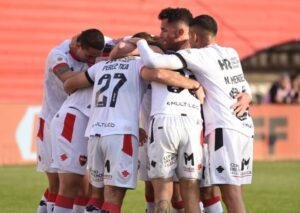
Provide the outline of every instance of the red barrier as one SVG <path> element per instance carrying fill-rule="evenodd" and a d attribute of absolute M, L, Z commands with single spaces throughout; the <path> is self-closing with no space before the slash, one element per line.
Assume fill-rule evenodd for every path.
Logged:
<path fill-rule="evenodd" d="M 300 106 L 278 106 L 265 105 L 261 106 L 251 106 L 251 113 L 255 123 L 255 129 L 254 160 L 300 160 L 300 130 L 297 125 L 297 123 L 300 119 Z M 40 110 L 40 106 L 33 106 L 17 104 L 2 104 L 0 107 L 0 115 L 1 119 L 0 128 L 0 165 L 23 164 L 34 163 L 36 158 L 36 150 L 35 137 L 36 133 L 35 128 L 37 116 Z"/>

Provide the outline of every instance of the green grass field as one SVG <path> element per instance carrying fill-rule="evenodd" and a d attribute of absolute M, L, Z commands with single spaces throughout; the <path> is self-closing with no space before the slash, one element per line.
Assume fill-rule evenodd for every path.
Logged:
<path fill-rule="evenodd" d="M 252 184 L 244 188 L 244 194 L 247 210 L 250 213 L 292 213 L 300 212 L 300 161 L 295 161 L 291 162 L 255 162 L 254 167 L 254 175 Z M 11 213 L 31 213 L 35 212 L 40 198 L 46 186 L 46 178 L 44 174 L 35 172 L 34 166 L 9 166 L 0 168 L 0 212 Z M 144 212 L 143 182 L 139 182 L 136 190 L 127 193 L 123 208 L 123 213 L 140 213 Z"/>

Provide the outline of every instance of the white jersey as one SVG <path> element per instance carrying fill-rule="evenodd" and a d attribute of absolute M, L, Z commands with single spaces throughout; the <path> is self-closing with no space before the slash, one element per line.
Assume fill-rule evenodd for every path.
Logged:
<path fill-rule="evenodd" d="M 205 135 L 207 135 L 216 128 L 224 128 L 233 129 L 251 137 L 254 133 L 254 128 L 253 123 L 248 111 L 245 112 L 243 116 L 239 117 L 233 114 L 233 110 L 229 108 L 238 101 L 234 97 L 241 92 L 250 92 L 249 85 L 245 79 L 238 54 L 234 49 L 230 48 L 221 47 L 217 45 L 211 45 L 200 49 L 188 49 L 177 51 L 183 58 L 189 70 L 191 70 L 199 82 L 203 85 L 206 94 L 206 98 L 203 106 L 205 123 Z"/>
<path fill-rule="evenodd" d="M 63 84 L 57 77 L 53 72 L 54 69 L 64 64 L 68 64 L 71 70 L 76 71 L 86 70 L 88 67 L 86 63 L 80 62 L 74 59 L 69 52 L 70 50 L 69 46 L 71 41 L 67 40 L 51 50 L 48 56 L 46 65 L 45 69 L 44 92 L 44 96 L 43 100 L 42 109 L 39 116 L 45 120 L 50 122 L 54 115 L 60 108 L 62 104 L 65 100 L 67 98 L 67 94 L 65 93 L 63 88 Z"/>
<path fill-rule="evenodd" d="M 86 88 L 78 90 L 69 96 L 67 98 L 64 103 L 63 103 L 61 108 L 65 108 L 68 107 L 76 109 L 80 111 L 85 115 L 88 117 L 90 116 L 91 101 L 93 88 L 91 87 L 87 88 Z"/>
<path fill-rule="evenodd" d="M 158 114 L 181 115 L 186 115 L 192 117 L 196 119 L 201 117 L 200 110 L 200 103 L 199 101 L 191 90 L 189 90 L 177 87 L 169 86 L 159 83 L 155 82 L 151 82 L 152 92 L 151 116 Z M 191 78 L 195 78 L 193 74 L 190 71 L 181 69 L 183 70 L 176 70 L 182 75 Z"/>
<path fill-rule="evenodd" d="M 100 135 L 102 136 L 118 134 L 132 134 L 138 138 L 138 129 L 140 104 L 142 99 L 142 95 L 146 89 L 146 85 L 140 76 L 140 71 L 143 65 L 141 59 L 138 57 L 127 57 L 109 61 L 104 61 L 94 65 L 86 72 L 88 79 L 95 83 L 94 84 L 91 107 L 91 115 L 86 132 L 86 136 Z"/>
<path fill-rule="evenodd" d="M 147 89 L 144 95 L 142 100 L 140 112 L 141 128 L 143 128 L 148 134 L 150 120 L 151 106 L 151 104 L 152 94 L 151 89 L 152 91 L 150 82 L 147 87 Z"/>

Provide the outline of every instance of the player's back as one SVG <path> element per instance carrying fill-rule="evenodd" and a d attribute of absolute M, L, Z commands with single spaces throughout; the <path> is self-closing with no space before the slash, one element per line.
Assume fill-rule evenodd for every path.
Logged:
<path fill-rule="evenodd" d="M 157 82 L 151 82 L 152 92 L 151 117 L 157 114 L 180 115 L 184 114 L 194 118 L 200 118 L 200 103 L 199 101 L 191 90 L 189 90 L 177 87 L 164 85 Z M 195 77 L 190 71 L 186 70 L 178 70 L 173 72 L 178 72 L 182 75 L 194 79 Z"/>
<path fill-rule="evenodd" d="M 88 74 L 94 82 L 91 110 L 91 115 L 86 134 L 87 136 L 99 134 L 102 136 L 116 134 L 132 134 L 138 137 L 138 115 L 142 96 L 146 88 L 146 84 L 141 78 L 139 73 L 142 66 L 141 58 L 135 57 L 126 57 L 121 59 L 105 61 L 99 63 L 95 65 L 88 70 Z"/>
<path fill-rule="evenodd" d="M 217 45 L 210 45 L 204 48 L 181 50 L 180 53 L 184 58 L 187 63 L 187 67 L 191 70 L 198 80 L 204 87 L 206 95 L 205 101 L 203 106 L 206 128 L 206 134 L 209 134 L 214 128 L 228 128 L 235 129 L 249 136 L 253 136 L 253 126 L 252 119 L 247 111 L 242 117 L 236 117 L 233 113 L 233 111 L 230 107 L 237 101 L 235 97 L 239 92 L 250 91 L 249 85 L 245 79 L 238 54 L 234 49 L 222 47 Z"/>
<path fill-rule="evenodd" d="M 54 73 L 54 69 L 64 64 L 68 64 L 68 65 L 72 71 L 78 71 L 82 70 L 87 69 L 87 64 L 79 61 L 75 60 L 69 52 L 70 50 L 69 46 L 70 44 L 70 40 L 66 40 L 58 46 L 52 49 L 48 55 L 47 61 L 45 69 L 44 92 L 43 102 L 42 109 L 40 115 L 43 118 L 50 121 L 66 99 L 68 95 L 64 91 L 63 87 L 63 83 L 58 79 Z"/>

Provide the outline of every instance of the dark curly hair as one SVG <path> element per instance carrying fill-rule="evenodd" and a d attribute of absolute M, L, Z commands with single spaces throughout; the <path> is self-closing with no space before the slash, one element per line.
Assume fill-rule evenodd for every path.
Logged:
<path fill-rule="evenodd" d="M 184 8 L 173 8 L 170 7 L 163 9 L 158 16 L 159 20 L 167 19 L 168 21 L 168 23 L 172 23 L 183 22 L 188 25 L 192 21 L 193 17 L 191 13 L 188 9 Z"/>
<path fill-rule="evenodd" d="M 87 29 L 89 30 L 82 31 L 80 35 L 78 36 L 77 41 L 78 42 L 81 44 L 82 48 L 84 48 L 86 49 L 91 47 L 96 49 L 101 50 L 104 48 L 105 41 L 104 40 L 104 36 L 101 31 L 100 31 L 97 29 Z"/>

